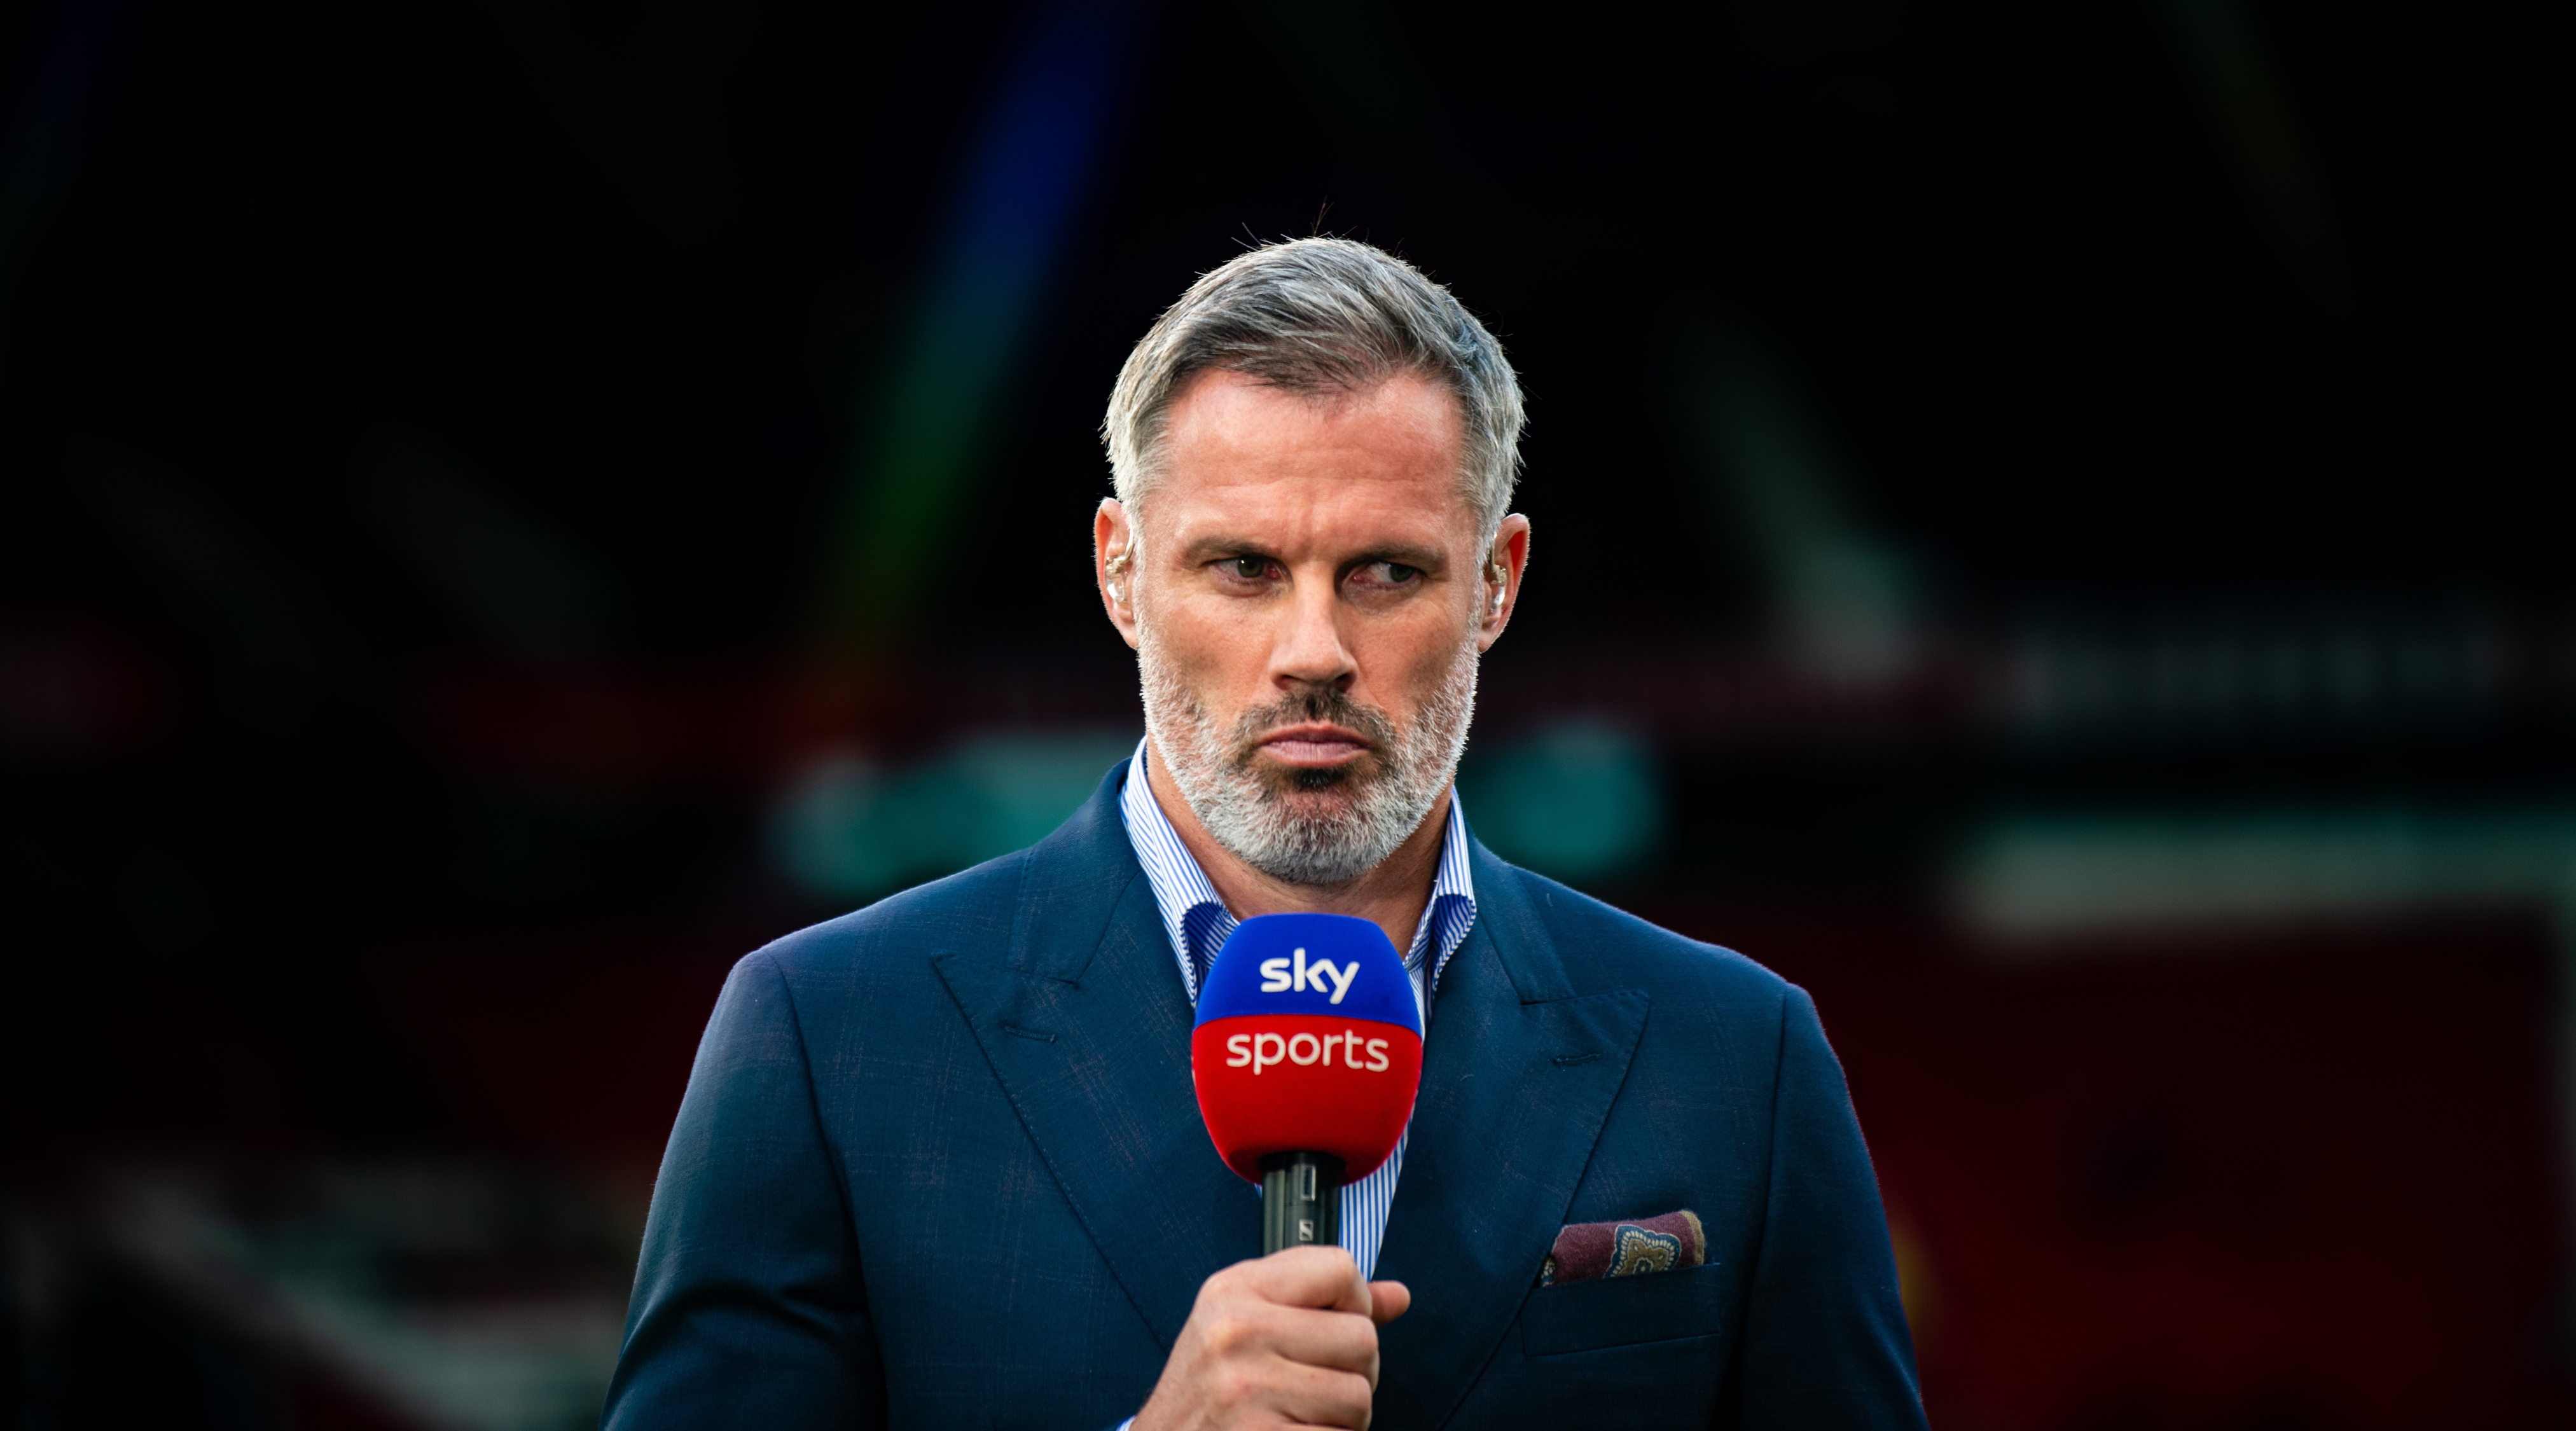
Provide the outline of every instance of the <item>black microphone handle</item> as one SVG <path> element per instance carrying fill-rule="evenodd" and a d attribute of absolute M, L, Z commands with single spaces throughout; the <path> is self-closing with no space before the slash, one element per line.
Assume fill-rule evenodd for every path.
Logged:
<path fill-rule="evenodd" d="M 1268 1155 L 1259 1161 L 1263 1174 L 1263 1252 L 1265 1256 L 1288 1247 L 1310 1244 L 1337 1245 L 1339 1240 L 1340 1191 L 1346 1166 L 1340 1157 L 1316 1152 L 1286 1152 Z"/>

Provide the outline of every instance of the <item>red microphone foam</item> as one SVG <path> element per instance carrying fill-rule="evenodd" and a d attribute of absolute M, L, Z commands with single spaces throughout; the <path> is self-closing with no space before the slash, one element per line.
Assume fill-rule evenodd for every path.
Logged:
<path fill-rule="evenodd" d="M 1192 1070 L 1201 1109 L 1215 1147 L 1230 1168 L 1257 1185 L 1264 1156 L 1291 1151 L 1331 1154 L 1346 1164 L 1344 1182 L 1355 1182 L 1376 1170 L 1390 1156 L 1410 1117 L 1418 1089 L 1422 1054 L 1419 1017 L 1408 974 L 1381 930 L 1368 921 L 1337 915 L 1293 914 L 1256 917 L 1243 923 L 1217 957 L 1201 995 L 1192 1046 Z"/>

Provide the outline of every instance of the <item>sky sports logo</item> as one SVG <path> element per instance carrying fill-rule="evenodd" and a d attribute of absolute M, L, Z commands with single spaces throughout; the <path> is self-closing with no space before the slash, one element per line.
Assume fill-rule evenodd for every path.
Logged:
<path fill-rule="evenodd" d="M 1263 993 L 1306 992 L 1329 993 L 1329 1004 L 1341 1005 L 1362 965 L 1356 958 L 1343 967 L 1328 959 L 1308 962 L 1306 948 L 1297 947 L 1290 958 L 1274 958 L 1262 961 L 1257 968 L 1264 979 L 1259 988 Z"/>
<path fill-rule="evenodd" d="M 1336 1050 L 1343 1050 L 1342 1064 L 1355 1071 L 1383 1072 L 1390 1067 L 1387 1038 L 1362 1038 L 1356 1030 L 1346 1029 L 1340 1035 L 1300 1032 L 1285 1036 L 1275 1033 L 1236 1033 L 1227 1038 L 1227 1067 L 1239 1068 L 1249 1065 L 1257 1077 L 1267 1067 L 1284 1062 L 1297 1066 L 1333 1066 Z"/>
<path fill-rule="evenodd" d="M 1302 1067 L 1335 1065 L 1338 1050 L 1341 1065 L 1353 1071 L 1384 1072 L 1390 1065 L 1386 1038 L 1364 1038 L 1357 1030 L 1346 1028 L 1340 1033 L 1238 1033 L 1227 1037 L 1227 1068 L 1250 1067 L 1255 1075 L 1281 1063 Z M 1329 959 L 1309 959 L 1308 949 L 1296 946 L 1290 956 L 1266 959 L 1259 963 L 1260 993 L 1325 993 L 1330 1005 L 1342 1005 L 1362 967 L 1357 958 L 1342 966 Z"/>

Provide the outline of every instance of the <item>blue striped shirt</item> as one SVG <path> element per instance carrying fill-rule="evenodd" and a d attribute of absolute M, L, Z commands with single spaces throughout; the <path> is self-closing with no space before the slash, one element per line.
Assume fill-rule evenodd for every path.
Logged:
<path fill-rule="evenodd" d="M 1129 838 L 1146 873 L 1172 943 L 1184 990 L 1194 1005 L 1205 970 L 1239 922 L 1226 906 L 1159 806 L 1144 776 L 1149 745 L 1141 739 L 1120 796 L 1120 811 Z M 1443 970 L 1471 928 L 1476 914 L 1463 813 L 1453 790 L 1432 893 L 1405 956 L 1427 1036 L 1432 998 Z M 1409 1125 L 1389 1159 L 1374 1173 L 1341 1191 L 1341 1245 L 1352 1253 L 1364 1278 L 1372 1277 L 1409 1133 Z"/>

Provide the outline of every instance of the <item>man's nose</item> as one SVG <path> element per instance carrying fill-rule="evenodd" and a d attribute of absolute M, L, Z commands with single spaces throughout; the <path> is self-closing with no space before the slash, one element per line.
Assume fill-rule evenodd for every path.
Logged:
<path fill-rule="evenodd" d="M 1272 680 L 1281 687 L 1324 686 L 1345 690 L 1356 676 L 1356 665 L 1344 642 L 1339 623 L 1341 613 L 1334 582 L 1328 576 L 1320 581 L 1297 581 L 1292 588 L 1286 614 L 1287 628 L 1279 633 L 1272 659 Z"/>

